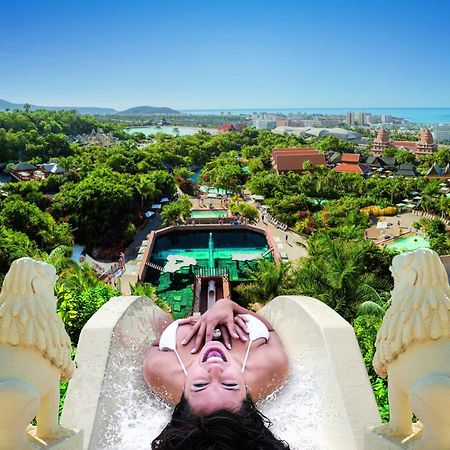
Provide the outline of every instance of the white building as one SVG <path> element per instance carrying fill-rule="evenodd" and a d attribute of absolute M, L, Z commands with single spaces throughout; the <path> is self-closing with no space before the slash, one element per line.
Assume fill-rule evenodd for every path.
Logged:
<path fill-rule="evenodd" d="M 355 115 L 355 122 L 356 122 L 360 125 L 366 125 L 367 123 L 367 117 L 366 113 L 362 112 L 357 112 Z"/>
<path fill-rule="evenodd" d="M 381 118 L 382 123 L 385 124 L 389 124 L 394 122 L 394 117 L 391 115 L 382 115 Z"/>
<path fill-rule="evenodd" d="M 256 129 L 260 130 L 267 129 L 272 129 L 276 128 L 276 121 L 274 120 L 257 119 L 259 120 L 254 120 L 253 123 Z"/>
<path fill-rule="evenodd" d="M 345 121 L 347 125 L 353 126 L 355 123 L 355 114 L 352 112 L 347 112 Z"/>
<path fill-rule="evenodd" d="M 441 124 L 437 125 L 434 125 L 433 129 L 433 133 L 434 141 L 437 143 L 450 143 L 450 124 Z"/>

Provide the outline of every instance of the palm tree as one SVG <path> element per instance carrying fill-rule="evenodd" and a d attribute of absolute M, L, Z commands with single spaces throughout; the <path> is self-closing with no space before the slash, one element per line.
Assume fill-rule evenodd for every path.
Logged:
<path fill-rule="evenodd" d="M 310 257 L 304 259 L 294 271 L 295 285 L 295 293 L 308 295 L 322 301 L 332 308 L 350 322 L 354 319 L 358 307 L 365 302 L 370 301 L 380 305 L 380 292 L 387 291 L 390 287 L 387 282 L 373 273 L 367 273 L 365 266 L 363 244 L 331 238 L 327 236 L 320 242 L 311 243 L 309 247 Z"/>
<path fill-rule="evenodd" d="M 139 182 L 137 186 L 137 190 L 141 197 L 141 208 L 143 208 L 144 202 L 144 201 L 149 199 L 150 198 L 156 198 L 157 190 L 155 185 L 153 181 L 148 179 L 148 178 L 144 176 L 139 179 Z"/>
<path fill-rule="evenodd" d="M 249 303 L 257 302 L 263 304 L 271 300 L 275 297 L 285 292 L 288 288 L 287 284 L 290 265 L 286 263 L 277 264 L 271 261 L 263 260 L 257 263 L 256 269 L 247 270 L 247 274 L 251 281 L 247 283 L 243 283 L 237 286 L 236 290 L 243 299 Z"/>
<path fill-rule="evenodd" d="M 45 259 L 45 263 L 46 262 L 53 265 L 58 273 L 59 273 L 65 270 L 71 269 L 75 269 L 78 265 L 75 261 L 71 259 L 72 248 L 68 246 L 60 245 L 51 251 Z"/>
<path fill-rule="evenodd" d="M 356 311 L 356 317 L 365 316 L 369 316 L 377 318 L 383 318 L 385 314 L 391 303 L 388 292 L 383 292 L 379 293 L 374 289 L 370 286 L 366 285 L 366 290 L 372 290 L 372 295 L 373 299 L 365 301 L 359 305 Z"/>

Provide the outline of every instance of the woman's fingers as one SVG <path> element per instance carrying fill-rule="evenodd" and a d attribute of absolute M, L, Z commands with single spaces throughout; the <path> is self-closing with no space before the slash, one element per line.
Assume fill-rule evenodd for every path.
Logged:
<path fill-rule="evenodd" d="M 244 342 L 248 341 L 247 333 L 239 326 L 241 325 L 236 325 L 235 328 L 237 334 L 239 339 Z"/>
<path fill-rule="evenodd" d="M 213 340 L 214 331 L 216 327 L 214 323 L 209 322 L 206 327 L 205 342 L 205 343 L 209 342 Z"/>
<path fill-rule="evenodd" d="M 184 339 L 183 338 L 182 345 L 184 345 L 188 344 L 193 337 L 198 331 L 201 325 L 201 321 L 199 319 L 193 326 Z"/>
<path fill-rule="evenodd" d="M 179 325 L 191 324 L 195 324 L 198 322 L 199 318 L 200 317 L 196 317 L 192 316 L 184 319 L 179 319 L 178 321 Z"/>
<path fill-rule="evenodd" d="M 196 353 L 199 348 L 200 348 L 205 337 L 206 329 L 206 322 L 202 321 L 197 322 L 201 324 L 195 339 L 194 347 L 192 348 L 191 353 Z"/>
<path fill-rule="evenodd" d="M 231 350 L 231 337 L 227 327 L 228 326 L 222 325 L 219 327 L 221 331 L 221 335 L 225 346 L 230 350 Z"/>
<path fill-rule="evenodd" d="M 243 317 L 240 316 L 236 316 L 234 320 L 236 324 L 237 325 L 243 330 L 247 333 L 249 333 L 248 327 L 246 322 Z"/>

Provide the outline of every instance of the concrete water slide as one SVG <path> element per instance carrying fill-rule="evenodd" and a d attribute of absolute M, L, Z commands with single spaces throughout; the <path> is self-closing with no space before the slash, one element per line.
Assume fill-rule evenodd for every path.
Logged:
<path fill-rule="evenodd" d="M 290 361 L 290 375 L 285 387 L 259 404 L 260 409 L 273 421 L 273 431 L 290 444 L 292 449 L 317 450 L 358 450 L 363 448 L 363 434 L 366 426 L 379 424 L 380 420 L 375 402 L 352 327 L 337 314 L 318 300 L 301 296 L 282 296 L 274 299 L 259 312 L 276 327 L 287 350 Z M 82 331 L 77 351 L 77 371 L 69 386 L 62 418 L 62 424 L 85 431 L 83 449 L 98 450 L 104 449 L 137 450 L 150 448 L 150 444 L 170 419 L 171 408 L 152 395 L 142 378 L 142 363 L 145 350 L 151 341 L 167 324 L 167 315 L 146 297 L 114 297 L 91 318 Z"/>

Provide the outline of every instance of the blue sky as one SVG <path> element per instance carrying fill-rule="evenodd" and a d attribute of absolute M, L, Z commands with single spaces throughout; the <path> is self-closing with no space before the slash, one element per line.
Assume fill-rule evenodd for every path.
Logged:
<path fill-rule="evenodd" d="M 0 0 L 0 97 L 10 101 L 49 105 L 99 106 L 123 108 L 139 105 L 168 106 L 179 109 L 293 107 L 418 107 L 450 105 L 450 31 L 448 25 L 450 6 L 445 0 L 381 0 L 374 2 L 335 0 L 310 1 L 260 0 L 191 0 L 187 1 L 119 0 Z"/>

